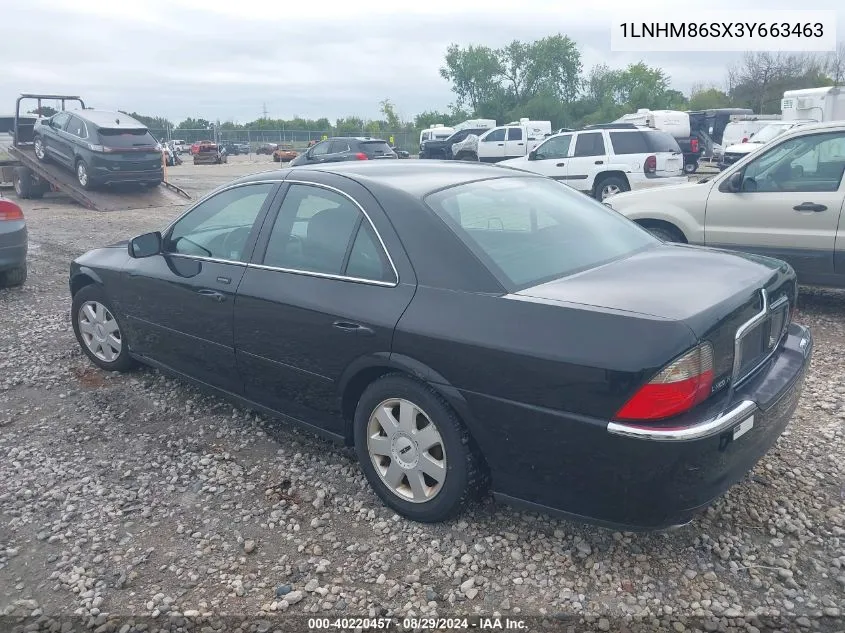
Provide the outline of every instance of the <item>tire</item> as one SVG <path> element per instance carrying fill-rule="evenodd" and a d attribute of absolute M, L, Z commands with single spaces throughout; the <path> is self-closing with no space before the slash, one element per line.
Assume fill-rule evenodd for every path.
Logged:
<path fill-rule="evenodd" d="M 673 227 L 660 225 L 658 226 L 645 226 L 643 227 L 656 237 L 666 242 L 673 243 L 686 243 L 681 233 Z"/>
<path fill-rule="evenodd" d="M 429 523 L 444 521 L 458 514 L 486 483 L 480 455 L 472 445 L 468 432 L 446 401 L 429 386 L 400 374 L 389 374 L 372 383 L 363 393 L 356 408 L 354 420 L 355 449 L 362 469 L 371 486 L 386 505 L 398 513 L 414 521 Z M 391 432 L 394 438 L 391 442 L 375 414 L 380 409 L 392 409 L 394 413 L 381 416 L 400 420 L 399 408 L 409 406 L 416 410 L 415 423 Z M 418 469 L 423 459 L 432 467 L 428 470 L 441 477 L 439 481 Z M 419 442 L 426 437 L 434 444 L 422 451 Z M 421 435 L 431 425 L 434 431 Z M 411 478 L 418 484 L 412 491 Z M 399 483 L 387 484 L 389 477 Z M 394 464 L 398 478 L 392 476 Z M 442 470 L 437 474 L 438 461 Z M 385 455 L 381 451 L 389 451 L 392 455 Z M 403 465 L 402 456 L 408 460 Z"/>
<path fill-rule="evenodd" d="M 27 269 L 26 264 L 0 273 L 0 287 L 10 287 L 22 285 L 27 280 Z"/>
<path fill-rule="evenodd" d="M 43 140 L 40 136 L 35 136 L 34 141 L 34 152 L 36 157 L 38 161 L 43 163 L 48 161 L 45 146 Z"/>
<path fill-rule="evenodd" d="M 21 199 L 28 199 L 32 198 L 35 187 L 33 180 L 33 173 L 28 167 L 18 167 L 14 168 L 13 181 L 16 196 Z"/>
<path fill-rule="evenodd" d="M 119 320 L 101 287 L 93 284 L 84 287 L 73 296 L 71 311 L 71 317 L 74 333 L 83 352 L 96 366 L 108 371 L 126 371 L 134 367 L 136 363 L 129 354 L 129 346 Z M 115 356 L 115 338 L 119 343 L 119 349 Z M 116 335 L 113 340 L 109 338 L 109 332 L 113 337 L 116 330 Z"/>
<path fill-rule="evenodd" d="M 477 155 L 470 152 L 462 152 L 457 155 L 456 160 L 475 162 L 479 160 Z"/>
<path fill-rule="evenodd" d="M 91 190 L 94 186 L 92 179 L 89 173 L 87 163 L 82 159 L 78 159 L 75 164 L 75 170 L 74 170 L 78 184 L 85 190 Z"/>
<path fill-rule="evenodd" d="M 689 175 L 695 173 L 698 168 L 698 162 L 692 163 L 685 163 L 683 169 L 685 174 Z"/>
<path fill-rule="evenodd" d="M 602 201 L 611 195 L 630 191 L 630 186 L 625 178 L 620 176 L 607 176 L 600 179 L 595 186 L 594 196 L 597 200 Z"/>

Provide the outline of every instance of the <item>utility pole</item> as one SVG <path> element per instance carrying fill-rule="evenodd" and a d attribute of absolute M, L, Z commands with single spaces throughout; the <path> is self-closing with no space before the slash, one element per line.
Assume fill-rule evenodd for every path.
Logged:
<path fill-rule="evenodd" d="M 266 105 L 266 101 L 264 104 L 263 102 L 262 117 L 264 120 L 268 119 L 268 113 Z"/>

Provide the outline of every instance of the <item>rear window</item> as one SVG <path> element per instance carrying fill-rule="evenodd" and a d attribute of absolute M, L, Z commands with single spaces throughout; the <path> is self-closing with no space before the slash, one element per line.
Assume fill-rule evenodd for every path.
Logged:
<path fill-rule="evenodd" d="M 362 141 L 360 144 L 360 151 L 370 156 L 378 156 L 389 155 L 393 153 L 393 151 L 386 141 Z"/>
<path fill-rule="evenodd" d="M 614 153 L 618 155 L 631 154 L 641 154 L 661 152 L 681 152 L 677 142 L 670 134 L 658 131 L 635 131 L 631 132 L 610 132 L 610 138 Z"/>
<path fill-rule="evenodd" d="M 426 202 L 460 239 L 490 270 L 510 292 L 598 266 L 613 260 L 622 258 L 658 243 L 649 233 L 611 209 L 557 181 L 535 178 L 498 178 L 461 185 L 433 193 L 426 197 Z"/>
<path fill-rule="evenodd" d="M 133 129 L 116 129 L 100 128 L 98 131 L 101 143 L 105 146 L 115 148 L 127 148 L 147 146 L 156 146 L 156 141 L 146 128 Z"/>

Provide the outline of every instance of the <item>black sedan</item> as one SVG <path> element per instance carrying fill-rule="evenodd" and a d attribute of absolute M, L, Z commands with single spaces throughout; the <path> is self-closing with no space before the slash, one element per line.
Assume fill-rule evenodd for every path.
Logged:
<path fill-rule="evenodd" d="M 83 255 L 71 264 L 72 324 L 84 354 L 104 370 L 127 370 L 139 361 L 190 380 L 251 407 L 286 418 L 355 448 L 365 475 L 384 503 L 405 516 L 420 521 L 446 520 L 488 485 L 502 501 L 608 525 L 650 530 L 683 523 L 742 478 L 779 438 L 797 405 L 813 345 L 809 330 L 791 321 L 797 290 L 794 271 L 782 261 L 663 242 L 612 210 L 555 181 L 500 167 L 429 161 L 366 161 L 258 173 L 210 193 L 165 229 Z"/>

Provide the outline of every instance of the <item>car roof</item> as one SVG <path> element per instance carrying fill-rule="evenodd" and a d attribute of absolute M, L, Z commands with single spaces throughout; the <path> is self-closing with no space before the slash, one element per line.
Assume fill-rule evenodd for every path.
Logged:
<path fill-rule="evenodd" d="M 70 110 L 66 112 L 75 115 L 99 127 L 114 129 L 137 129 L 142 128 L 147 129 L 147 126 L 128 115 L 120 112 L 90 109 L 87 108 L 83 110 Z"/>
<path fill-rule="evenodd" d="M 527 178 L 543 178 L 534 173 L 499 166 L 467 162 L 428 160 L 423 161 L 411 160 L 374 160 L 342 162 L 326 165 L 302 166 L 260 173 L 244 177 L 237 182 L 241 183 L 283 178 L 292 173 L 316 171 L 344 176 L 356 181 L 365 186 L 373 185 L 391 188 L 418 198 L 423 198 L 434 191 L 485 179 L 514 177 Z"/>

